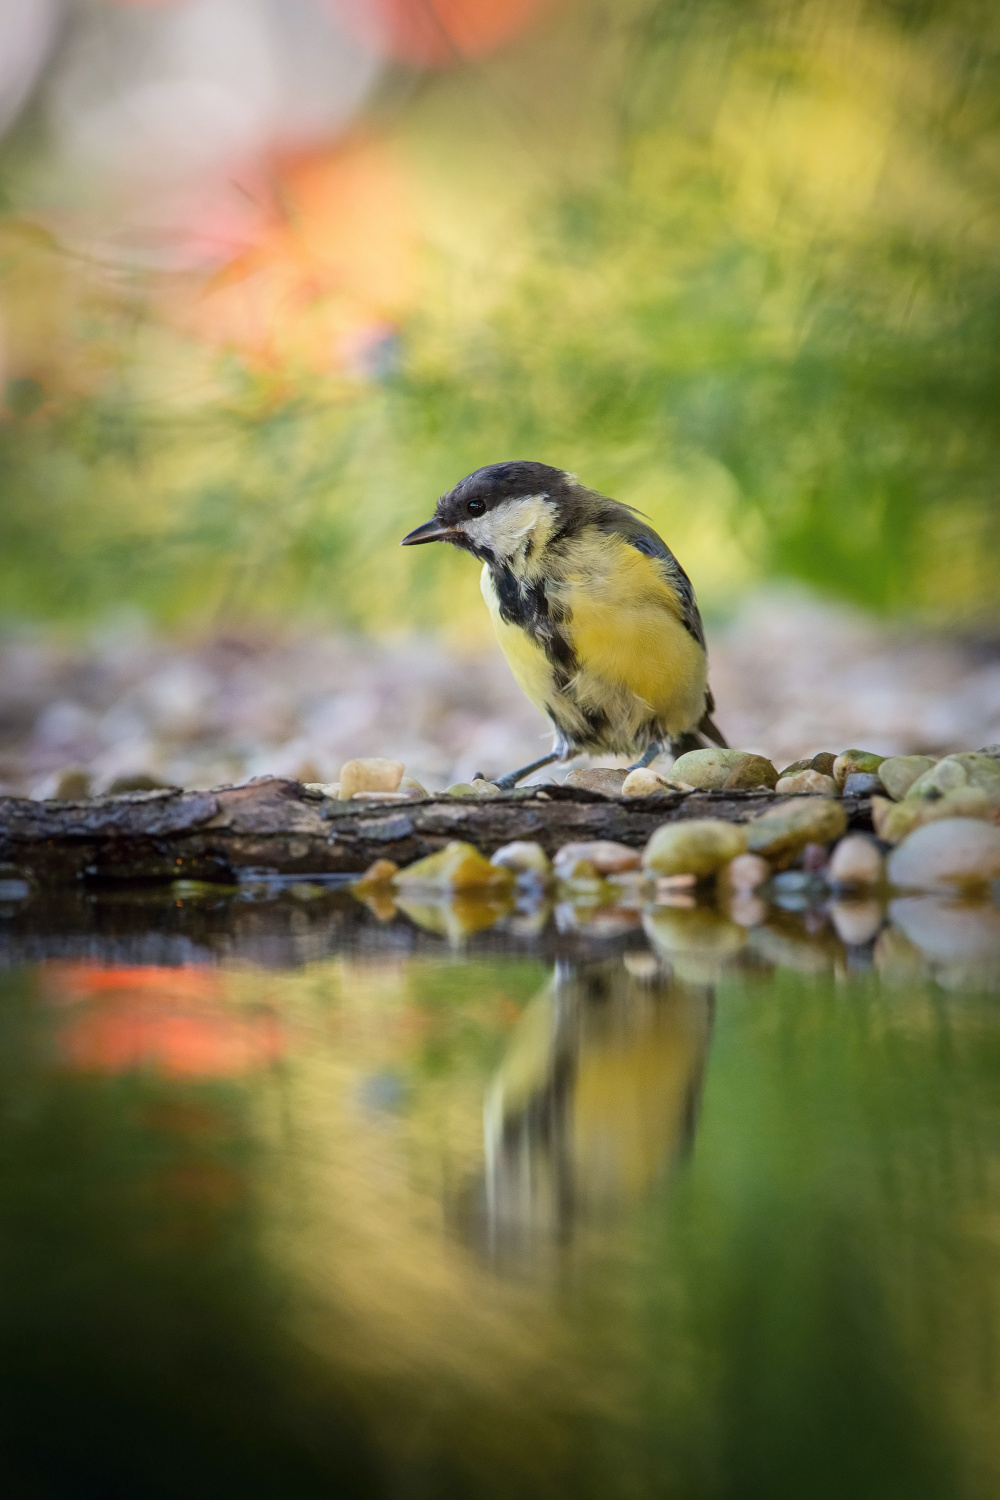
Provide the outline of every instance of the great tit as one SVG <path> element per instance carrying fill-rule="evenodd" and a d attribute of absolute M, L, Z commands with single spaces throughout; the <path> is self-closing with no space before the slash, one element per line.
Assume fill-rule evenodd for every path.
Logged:
<path fill-rule="evenodd" d="M 715 704 L 708 686 L 704 633 L 691 582 L 669 548 L 633 508 L 601 495 L 562 470 L 534 461 L 511 461 L 478 468 L 438 500 L 434 517 L 402 538 L 402 546 L 445 540 L 482 560 L 481 588 L 500 644 L 520 688 L 554 725 L 555 743 L 551 753 L 497 780 L 506 789 L 534 770 L 582 752 L 640 755 L 637 765 L 648 765 L 667 743 L 675 754 L 704 745 L 703 734 L 724 748 L 726 742 L 711 718 Z"/>

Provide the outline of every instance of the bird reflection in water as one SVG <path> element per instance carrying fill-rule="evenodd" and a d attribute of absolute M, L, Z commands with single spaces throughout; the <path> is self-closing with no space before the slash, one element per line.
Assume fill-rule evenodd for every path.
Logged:
<path fill-rule="evenodd" d="M 648 951 L 602 961 L 557 964 L 552 979 L 522 1015 L 508 1051 L 487 1092 L 484 1113 L 485 1152 L 484 1227 L 489 1253 L 500 1259 L 529 1255 L 536 1248 L 569 1240 L 576 1229 L 608 1223 L 652 1189 L 692 1145 L 712 1022 L 714 989 L 680 981 Z"/>

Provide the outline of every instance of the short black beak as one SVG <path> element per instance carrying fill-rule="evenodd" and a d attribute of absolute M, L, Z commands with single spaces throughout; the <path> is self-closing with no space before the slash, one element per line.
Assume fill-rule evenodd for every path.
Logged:
<path fill-rule="evenodd" d="M 401 546 L 416 545 L 442 540 L 447 540 L 456 534 L 456 529 L 448 526 L 434 518 L 411 531 L 401 541 Z"/>

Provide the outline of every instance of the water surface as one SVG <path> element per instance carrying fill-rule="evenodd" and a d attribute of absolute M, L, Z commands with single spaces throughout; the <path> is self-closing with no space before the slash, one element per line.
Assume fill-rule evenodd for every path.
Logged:
<path fill-rule="evenodd" d="M 399 911 L 383 896 L 366 905 L 321 884 L 260 884 L 225 893 L 196 887 L 11 900 L 0 906 L 0 1319 L 4 1474 L 13 1495 L 443 1497 L 987 1497 L 1000 1482 L 1000 905 L 959 906 L 930 896 L 831 908 L 807 892 L 770 907 L 560 905 L 555 912 L 462 904 Z"/>

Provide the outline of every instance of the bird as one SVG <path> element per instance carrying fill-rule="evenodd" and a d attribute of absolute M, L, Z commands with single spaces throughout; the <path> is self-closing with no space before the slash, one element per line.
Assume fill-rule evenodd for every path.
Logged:
<path fill-rule="evenodd" d="M 691 581 L 669 548 L 637 510 L 587 487 L 574 474 L 540 462 L 515 460 L 486 465 L 468 474 L 438 500 L 433 517 L 401 538 L 403 547 L 443 541 L 469 552 L 482 562 L 481 588 L 500 645 L 519 687 L 552 723 L 555 735 L 552 752 L 496 780 L 495 785 L 506 791 L 540 768 L 582 753 L 640 756 L 631 769 L 649 765 L 667 745 L 675 756 L 705 744 L 705 737 L 724 749 L 727 742 L 711 717 L 716 708 L 708 683 L 704 632 Z"/>

